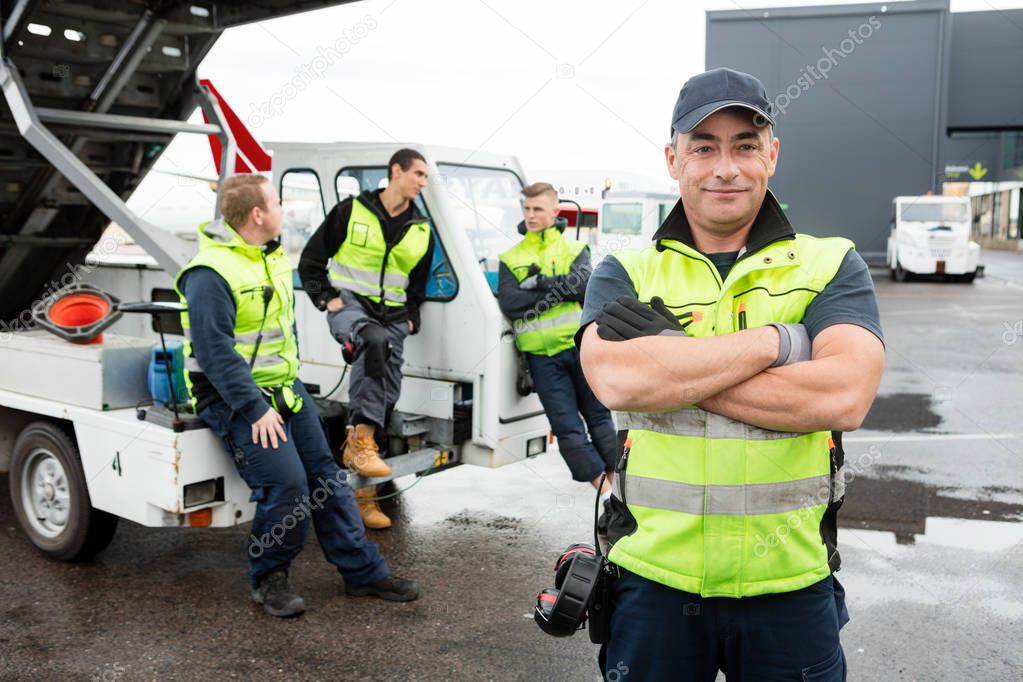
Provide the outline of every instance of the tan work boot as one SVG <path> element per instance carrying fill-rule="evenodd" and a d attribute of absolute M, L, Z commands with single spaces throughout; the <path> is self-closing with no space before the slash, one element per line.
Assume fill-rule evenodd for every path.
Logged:
<path fill-rule="evenodd" d="M 347 437 L 342 457 L 342 461 L 345 467 L 352 469 L 364 477 L 380 477 L 390 475 L 391 469 L 379 455 L 379 449 L 374 438 L 375 428 L 372 424 L 359 424 L 353 427 L 347 426 Z"/>
<path fill-rule="evenodd" d="M 368 486 L 361 488 L 355 489 L 355 494 L 361 516 L 365 526 L 371 529 L 382 529 L 389 528 L 392 524 L 390 518 L 385 514 L 380 509 L 375 498 L 377 493 L 377 486 Z"/>

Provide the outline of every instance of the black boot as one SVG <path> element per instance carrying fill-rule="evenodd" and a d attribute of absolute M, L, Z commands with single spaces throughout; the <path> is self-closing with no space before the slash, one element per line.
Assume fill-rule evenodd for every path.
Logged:
<path fill-rule="evenodd" d="M 258 586 L 252 590 L 252 598 L 257 604 L 261 604 L 266 612 L 273 616 L 282 617 L 297 616 L 305 611 L 305 603 L 303 598 L 291 591 L 286 571 L 278 571 L 263 577 Z"/>
<path fill-rule="evenodd" d="M 419 595 L 419 585 L 415 582 L 391 575 L 386 578 L 374 583 L 353 587 L 346 584 L 345 589 L 346 594 L 350 596 L 374 596 L 388 601 L 405 602 L 417 599 Z"/>

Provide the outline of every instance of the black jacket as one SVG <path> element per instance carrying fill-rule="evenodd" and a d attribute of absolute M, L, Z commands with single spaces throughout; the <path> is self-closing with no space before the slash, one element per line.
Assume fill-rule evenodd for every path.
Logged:
<path fill-rule="evenodd" d="M 548 305 L 554 302 L 574 301 L 582 303 L 588 280 L 592 270 L 589 249 L 584 247 L 573 262 L 567 275 L 543 277 L 541 286 L 531 290 L 521 288 L 519 281 L 504 262 L 500 262 L 497 295 L 499 306 L 503 314 L 512 321 L 522 320 L 531 312 L 537 312 L 539 303 L 546 300 Z"/>
<path fill-rule="evenodd" d="M 304 289 L 318 309 L 325 309 L 326 302 L 340 295 L 330 282 L 328 275 L 328 262 L 337 252 L 346 237 L 347 227 L 351 214 L 353 198 L 349 197 L 335 206 L 328 214 L 304 247 L 297 270 Z M 355 295 L 370 316 L 385 324 L 411 319 L 416 334 L 420 327 L 420 305 L 424 299 L 434 248 L 435 236 L 431 228 L 430 241 L 426 254 L 411 272 L 406 305 L 399 307 L 387 306 L 375 303 L 362 295 Z M 410 216 L 390 231 L 388 222 L 394 225 L 394 221 L 384 208 L 379 198 L 381 190 L 371 192 L 364 192 L 358 197 L 359 201 L 379 219 L 388 245 L 393 246 L 403 238 L 412 224 L 428 221 L 412 201 L 406 215 Z"/>

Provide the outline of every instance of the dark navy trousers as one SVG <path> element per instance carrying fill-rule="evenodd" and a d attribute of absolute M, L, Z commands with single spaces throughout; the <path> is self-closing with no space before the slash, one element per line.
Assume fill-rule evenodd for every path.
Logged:
<path fill-rule="evenodd" d="M 571 472 L 574 480 L 588 482 L 592 481 L 605 471 L 614 470 L 617 453 L 616 429 L 609 410 L 598 401 L 586 381 L 581 368 L 578 350 L 574 347 L 552 356 L 548 356 L 526 353 L 535 388 L 543 406 L 554 434 L 557 438 L 560 452 Z"/>
<path fill-rule="evenodd" d="M 287 570 L 304 545 L 310 518 L 327 561 L 335 565 L 348 585 L 356 586 L 383 580 L 391 571 L 375 544 L 367 539 L 355 498 L 344 471 L 337 466 L 331 454 L 316 406 L 301 381 L 296 380 L 292 388 L 304 401 L 304 407 L 285 423 L 288 441 L 275 449 L 252 443 L 250 424 L 221 401 L 204 409 L 200 416 L 224 442 L 251 491 L 251 500 L 257 503 L 247 548 L 250 580 L 254 588 L 263 576 L 281 570 Z"/>
<path fill-rule="evenodd" d="M 601 647 L 599 662 L 605 680 L 652 681 L 713 681 L 720 669 L 730 682 L 737 680 L 753 682 L 795 681 L 840 682 L 846 680 L 846 661 L 839 640 L 839 628 L 848 621 L 843 588 L 832 576 L 794 592 L 743 598 L 705 597 L 677 590 L 620 569 L 620 576 L 614 580 L 610 642 Z"/>

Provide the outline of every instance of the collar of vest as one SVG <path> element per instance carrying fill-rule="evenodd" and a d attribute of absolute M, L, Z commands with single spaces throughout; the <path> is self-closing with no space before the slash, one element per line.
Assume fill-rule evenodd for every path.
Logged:
<path fill-rule="evenodd" d="M 273 240 L 262 246 L 250 244 L 243 239 L 227 222 L 220 219 L 201 223 L 198 228 L 200 250 L 211 248 L 227 248 L 253 259 L 260 259 L 264 253 L 268 255 L 282 246 L 278 240 Z"/>
<path fill-rule="evenodd" d="M 748 236 L 746 246 L 742 254 L 752 254 L 774 242 L 795 237 L 795 233 L 774 194 L 768 190 Z M 663 251 L 665 247 L 661 244 L 661 240 L 675 240 L 697 250 L 690 225 L 686 217 L 680 198 L 671 212 L 654 235 L 653 240 L 658 251 Z"/>
<path fill-rule="evenodd" d="M 524 235 L 523 242 L 527 244 L 544 245 L 555 244 L 563 240 L 563 234 L 561 229 L 556 226 L 552 226 L 540 232 L 528 232 Z"/>
<path fill-rule="evenodd" d="M 390 218 L 380 199 L 380 195 L 384 189 L 364 192 L 359 195 L 356 200 L 376 216 L 382 223 L 390 219 Z M 410 202 L 411 212 L 410 220 L 406 224 L 406 226 L 429 221 L 419 210 L 414 200 Z"/>

